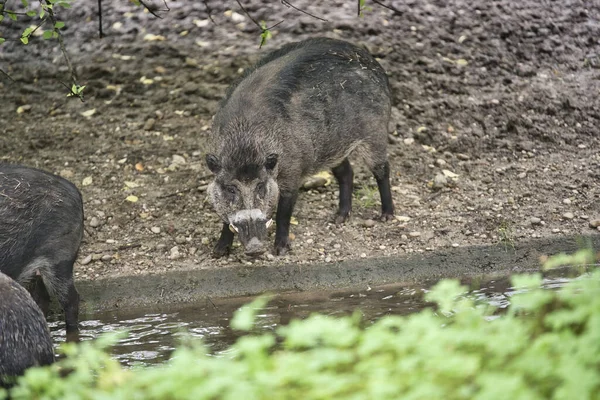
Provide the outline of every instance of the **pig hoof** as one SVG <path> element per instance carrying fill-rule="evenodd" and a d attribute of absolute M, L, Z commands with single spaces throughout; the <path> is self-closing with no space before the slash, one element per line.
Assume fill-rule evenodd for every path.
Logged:
<path fill-rule="evenodd" d="M 288 242 L 284 243 L 275 245 L 275 249 L 276 255 L 281 256 L 285 255 L 290 249 L 290 246 Z"/>
<path fill-rule="evenodd" d="M 213 250 L 213 252 L 212 254 L 214 258 L 220 258 L 229 254 L 229 247 L 227 246 L 221 246 L 217 245 Z"/>
<path fill-rule="evenodd" d="M 385 222 L 394 220 L 394 215 L 390 213 L 391 214 L 382 214 L 379 218 L 379 219 L 381 222 Z"/>
<path fill-rule="evenodd" d="M 336 225 L 340 225 L 346 222 L 349 216 L 349 213 L 343 214 L 339 213 L 335 215 L 334 222 Z"/>

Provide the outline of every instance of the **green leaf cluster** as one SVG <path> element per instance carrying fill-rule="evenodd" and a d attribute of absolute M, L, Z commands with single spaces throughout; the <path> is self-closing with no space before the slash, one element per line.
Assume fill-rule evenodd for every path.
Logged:
<path fill-rule="evenodd" d="M 248 335 L 240 338 L 230 349 L 231 358 L 210 356 L 200 342 L 193 341 L 178 348 L 169 363 L 147 368 L 124 369 L 104 351 L 115 337 L 104 337 L 96 342 L 62 346 L 65 358 L 51 367 L 30 369 L 11 393 L 13 399 L 161 399 L 366 399 L 557 399 L 600 399 L 600 269 L 572 281 L 557 291 L 541 289 L 541 275 L 515 276 L 512 281 L 515 291 L 507 312 L 501 312 L 487 303 L 479 303 L 456 281 L 441 281 L 425 297 L 438 306 L 409 316 L 387 316 L 370 325 L 364 324 L 359 313 L 347 317 L 337 318 L 316 314 L 304 320 L 295 320 L 272 333 Z M 235 329 L 251 330 L 256 311 L 267 303 L 263 297 L 241 309 L 232 321 Z"/>

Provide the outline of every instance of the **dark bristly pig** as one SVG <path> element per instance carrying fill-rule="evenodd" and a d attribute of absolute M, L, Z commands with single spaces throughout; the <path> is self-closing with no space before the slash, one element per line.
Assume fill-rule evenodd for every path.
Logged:
<path fill-rule="evenodd" d="M 39 170 L 18 165 L 0 164 L 0 271 L 7 275 L 29 289 L 33 297 L 45 314 L 47 314 L 50 300 L 50 294 L 55 294 L 64 311 L 67 332 L 76 332 L 78 328 L 79 295 L 74 285 L 73 268 L 83 235 L 83 205 L 80 192 L 72 183 L 58 176 Z"/>
<path fill-rule="evenodd" d="M 54 351 L 51 336 L 43 314 L 30 295 L 23 287 L 7 276 L 0 272 L 0 387 L 8 388 L 13 385 L 17 377 L 21 376 L 29 367 L 48 365 L 54 362 Z"/>
<path fill-rule="evenodd" d="M 229 88 L 215 116 L 212 131 L 212 149 L 206 156 L 206 163 L 216 177 L 208 189 L 209 198 L 224 224 L 214 251 L 216 257 L 227 254 L 237 231 L 248 254 L 255 255 L 264 252 L 267 233 L 265 227 L 270 223 L 273 210 L 277 205 L 276 219 L 275 251 L 279 256 L 288 250 L 290 220 L 303 178 L 329 167 L 339 184 L 339 207 L 335 220 L 336 224 L 344 222 L 350 214 L 353 188 L 353 173 L 348 157 L 353 151 L 360 156 L 374 175 L 378 185 L 382 206 L 381 220 L 391 220 L 394 210 L 390 187 L 390 172 L 387 157 L 387 129 L 391 108 L 391 96 L 386 73 L 377 61 L 364 49 L 343 41 L 324 38 L 317 38 L 289 44 L 265 56 L 238 81 Z"/>

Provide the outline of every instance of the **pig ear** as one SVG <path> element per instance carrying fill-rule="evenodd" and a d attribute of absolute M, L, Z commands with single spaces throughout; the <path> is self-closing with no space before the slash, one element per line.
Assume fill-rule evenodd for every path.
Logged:
<path fill-rule="evenodd" d="M 273 153 L 268 155 L 265 163 L 265 167 L 267 170 L 268 171 L 272 171 L 275 167 L 277 164 L 278 158 L 278 154 Z"/>
<path fill-rule="evenodd" d="M 221 168 L 221 164 L 218 158 L 213 154 L 207 154 L 206 157 L 206 162 L 208 167 L 211 172 L 215 173 L 215 174 L 219 172 Z"/>

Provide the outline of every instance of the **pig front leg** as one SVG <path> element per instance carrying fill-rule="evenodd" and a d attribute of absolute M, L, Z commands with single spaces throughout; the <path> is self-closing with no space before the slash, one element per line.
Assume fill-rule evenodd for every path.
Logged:
<path fill-rule="evenodd" d="M 220 237 L 213 251 L 213 255 L 215 258 L 219 258 L 228 254 L 234 239 L 234 234 L 229 228 L 229 224 L 223 222 L 223 227 L 221 232 Z"/>
<path fill-rule="evenodd" d="M 290 223 L 292 214 L 298 195 L 298 189 L 291 192 L 281 192 L 279 197 L 276 215 L 276 225 L 275 248 L 276 255 L 285 255 L 290 248 L 289 233 Z"/>

